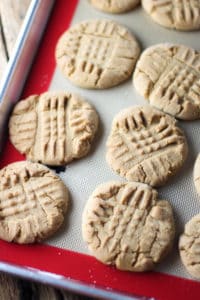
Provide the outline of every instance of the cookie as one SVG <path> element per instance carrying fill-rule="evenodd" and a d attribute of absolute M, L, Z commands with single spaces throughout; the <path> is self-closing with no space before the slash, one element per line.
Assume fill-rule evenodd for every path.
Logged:
<path fill-rule="evenodd" d="M 75 159 L 81 158 L 89 152 L 98 124 L 98 118 L 97 114 L 92 106 L 76 95 L 64 92 L 48 92 L 43 94 L 31 96 L 24 100 L 19 102 L 15 107 L 11 116 L 9 124 L 10 139 L 14 146 L 22 153 L 26 155 L 29 160 L 55 166 L 64 165 Z"/>
<path fill-rule="evenodd" d="M 119 270 L 140 271 L 145 271 L 150 270 L 166 256 L 171 248 L 173 243 L 175 231 L 174 221 L 172 209 L 168 201 L 158 200 L 158 195 L 156 191 L 147 185 L 133 182 L 129 183 L 115 182 L 109 182 L 98 186 L 89 199 L 84 210 L 82 222 L 82 231 L 83 237 L 87 244 L 92 254 L 99 260 L 106 264 L 115 265 Z"/>
<path fill-rule="evenodd" d="M 158 44 L 149 48 L 143 52 L 137 64 L 134 75 L 134 85 L 139 94 L 140 94 L 148 100 L 150 104 L 167 113 L 180 119 L 187 120 L 200 119 L 200 53 L 192 49 L 182 45 L 164 44 Z"/>
<path fill-rule="evenodd" d="M 115 171 L 128 180 L 146 183 L 152 186 L 161 186 L 172 176 L 178 171 L 183 164 L 187 156 L 188 149 L 186 140 L 182 130 L 176 126 L 176 120 L 170 116 L 163 113 L 149 106 L 135 106 L 121 111 L 113 120 L 111 132 L 108 138 L 107 145 L 107 153 L 106 158 L 108 163 L 112 168 Z"/>
<path fill-rule="evenodd" d="M 146 0 L 142 0 L 142 5 L 145 10 L 151 17 L 155 22 L 163 26 L 174 29 L 186 31 L 200 29 L 200 0 Z"/>
<path fill-rule="evenodd" d="M 138 43 L 132 34 L 124 27 L 112 21 L 106 20 L 91 20 L 83 22 L 72 27 L 63 34 L 59 40 L 56 49 L 56 58 L 57 64 L 65 76 L 74 84 L 84 88 L 99 89 L 108 88 L 119 84 L 129 78 L 133 71 L 135 64 L 140 52 L 140 49 Z"/>
<path fill-rule="evenodd" d="M 197 191 L 200 196 L 200 154 L 199 154 L 196 160 L 194 168 L 194 183 Z"/>
<path fill-rule="evenodd" d="M 185 267 L 190 274 L 194 277 L 200 279 L 200 225 L 199 227 L 200 221 L 200 214 L 194 216 L 185 226 L 184 232 L 181 236 L 179 242 L 179 248 L 181 259 Z"/>
<path fill-rule="evenodd" d="M 0 238 L 10 242 L 12 241 L 20 244 L 37 242 L 45 239 L 52 235 L 60 227 L 63 222 L 65 213 L 68 205 L 68 193 L 67 189 L 58 176 L 56 175 L 46 167 L 40 164 L 24 161 L 11 164 L 4 168 L 0 172 Z"/>
<path fill-rule="evenodd" d="M 110 13 L 121 13 L 129 11 L 136 7 L 140 2 L 140 0 L 111 0 L 113 1 L 107 0 L 100 0 L 102 1 L 96 0 L 89 0 L 90 3 L 96 8 L 102 11 Z"/>

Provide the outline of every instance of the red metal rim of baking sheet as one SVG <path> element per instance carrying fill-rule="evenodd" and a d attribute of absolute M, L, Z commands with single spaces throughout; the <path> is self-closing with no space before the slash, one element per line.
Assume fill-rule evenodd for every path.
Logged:
<path fill-rule="evenodd" d="M 112 267 L 106 266 L 90 256 L 42 244 L 32 245 L 20 245 L 8 243 L 0 240 L 0 261 L 48 272 L 64 276 L 70 279 L 81 281 L 85 284 L 91 284 L 103 288 L 110 288 L 116 291 L 122 292 L 165 300 L 182 299 L 199 299 L 200 291 L 200 283 L 193 281 L 155 272 L 141 273 L 121 272 Z M 36 93 L 41 93 L 47 90 L 51 81 L 55 68 L 55 62 L 54 53 L 56 43 L 59 37 L 69 26 L 79 0 L 68 1 L 64 0 L 57 0 L 50 20 L 42 42 L 24 90 L 23 97 Z M 21 160 L 25 158 L 15 150 L 8 140 L 0 163 L 1 168 L 9 163 Z"/>

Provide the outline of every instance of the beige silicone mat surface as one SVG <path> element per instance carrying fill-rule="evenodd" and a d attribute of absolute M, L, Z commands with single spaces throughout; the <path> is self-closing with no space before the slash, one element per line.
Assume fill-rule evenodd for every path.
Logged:
<path fill-rule="evenodd" d="M 84 97 L 97 108 L 100 118 L 100 128 L 95 142 L 89 155 L 85 158 L 69 164 L 66 168 L 65 172 L 60 172 L 60 176 L 68 187 L 71 195 L 71 208 L 69 213 L 66 217 L 66 222 L 61 231 L 46 243 L 59 247 L 73 250 L 79 252 L 88 254 L 87 248 L 82 239 L 81 232 L 81 217 L 84 206 L 89 196 L 98 184 L 114 179 L 119 180 L 123 180 L 110 169 L 105 160 L 105 146 L 113 117 L 122 109 L 134 105 L 148 105 L 148 102 L 138 95 L 133 87 L 131 79 L 125 83 L 117 87 L 102 91 L 86 90 L 73 86 L 68 80 L 63 77 L 60 71 L 56 68 L 49 90 L 65 90 L 77 93 Z M 158 189 L 160 198 L 169 200 L 173 206 L 175 215 L 177 233 L 177 237 L 183 230 L 184 224 L 194 215 L 200 212 L 200 199 L 195 190 L 192 177 L 194 162 L 198 152 L 200 152 L 200 121 L 193 122 L 179 122 L 179 126 L 183 128 L 186 134 L 189 145 L 189 153 L 187 161 L 184 167 L 177 176 L 172 179 L 165 187 Z M 167 42 L 180 43 L 191 46 L 200 51 L 200 32 L 189 32 L 185 33 L 166 29 L 161 27 L 153 22 L 140 7 L 129 13 L 118 15 L 105 14 L 96 10 L 85 0 L 80 0 L 71 24 L 73 24 L 88 19 L 112 19 L 127 26 L 137 37 L 143 49 L 153 44 Z M 165 260 L 162 264 L 157 267 L 157 271 L 165 272 L 179 276 L 190 278 L 184 269 L 180 261 L 177 249 L 177 238 L 175 244 L 173 251 Z"/>

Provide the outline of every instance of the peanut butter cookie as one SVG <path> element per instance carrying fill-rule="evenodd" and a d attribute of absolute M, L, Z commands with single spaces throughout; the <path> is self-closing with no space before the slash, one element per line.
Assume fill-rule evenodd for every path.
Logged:
<path fill-rule="evenodd" d="M 135 106 L 122 111 L 114 118 L 110 135 L 109 135 L 107 143 L 107 154 L 106 156 L 108 164 L 112 167 L 112 169 L 130 181 L 134 181 L 146 183 L 152 186 L 158 186 L 162 185 L 180 169 L 184 162 L 187 156 L 188 149 L 186 140 L 182 130 L 177 127 L 175 119 L 149 106 Z"/>
<path fill-rule="evenodd" d="M 82 231 L 84 240 L 88 243 L 89 249 L 95 257 L 104 263 L 114 265 L 120 270 L 139 271 L 139 272 L 150 270 L 166 256 L 171 248 L 173 243 L 175 231 L 174 221 L 172 209 L 168 201 L 162 200 L 158 200 L 158 195 L 156 191 L 147 185 L 133 182 L 129 183 L 115 182 L 109 182 L 98 186 L 89 199 L 84 210 L 82 224 Z"/>
<path fill-rule="evenodd" d="M 106 20 L 89 20 L 73 26 L 62 35 L 58 42 L 56 50 L 56 61 L 63 74 L 76 85 L 84 88 L 101 89 L 108 88 L 119 84 L 129 78 L 132 74 L 135 64 L 140 52 L 140 49 L 138 43 L 133 35 L 124 27 L 112 21 Z"/>
<path fill-rule="evenodd" d="M 98 124 L 98 117 L 96 112 L 92 106 L 80 97 L 76 95 L 64 92 L 48 92 L 43 94 L 30 96 L 28 98 L 17 103 L 10 118 L 9 129 L 11 142 L 20 152 L 26 155 L 29 160 L 55 166 L 64 165 L 75 159 L 81 158 L 89 152 Z"/>
<path fill-rule="evenodd" d="M 60 227 L 63 222 L 65 213 L 68 206 L 68 190 L 57 175 L 46 167 L 40 164 L 26 161 L 21 161 L 9 165 L 0 171 L 0 238 L 10 242 L 12 241 L 20 244 L 37 242 L 45 239 L 52 235 Z"/>

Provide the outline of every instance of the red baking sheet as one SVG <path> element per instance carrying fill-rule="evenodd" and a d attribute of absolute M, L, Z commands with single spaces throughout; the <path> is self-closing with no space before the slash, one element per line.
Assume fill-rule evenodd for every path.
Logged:
<path fill-rule="evenodd" d="M 141 273 L 143 274 L 118 271 L 113 267 L 105 266 L 90 256 L 42 244 L 32 245 L 17 245 L 0 241 L 0 261 L 48 272 L 64 276 L 70 279 L 81 281 L 83 283 L 120 292 L 150 297 L 163 300 L 176 299 L 200 299 L 200 283 L 192 280 L 184 279 L 169 275 L 153 272 Z M 55 68 L 55 60 L 54 56 L 55 46 L 59 37 L 69 26 L 79 0 L 73 0 L 69 1 L 63 0 L 57 0 L 50 20 L 37 56 L 34 63 L 23 93 L 23 98 L 32 94 L 45 92 L 48 88 L 52 78 Z M 0 168 L 12 162 L 25 159 L 8 141 L 6 147 L 0 162 Z"/>

